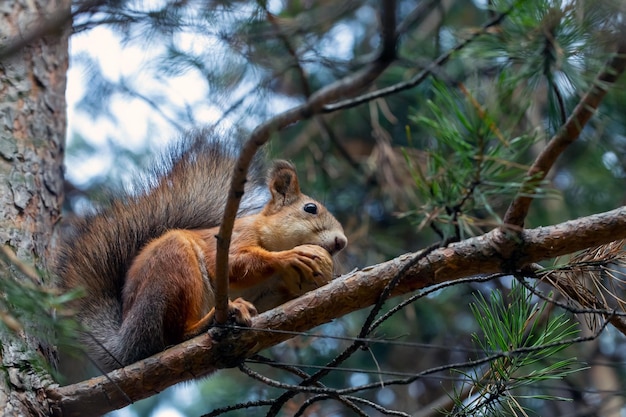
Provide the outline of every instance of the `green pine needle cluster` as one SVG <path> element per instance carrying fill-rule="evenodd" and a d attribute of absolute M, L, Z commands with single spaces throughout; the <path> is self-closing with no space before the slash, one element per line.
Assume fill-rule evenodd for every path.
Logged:
<path fill-rule="evenodd" d="M 415 182 L 418 199 L 423 204 L 411 214 L 422 227 L 431 226 L 443 237 L 455 236 L 458 240 L 478 234 L 501 223 L 499 213 L 508 200 L 519 192 L 524 181 L 528 167 L 518 162 L 531 145 L 536 142 L 536 137 L 528 135 L 515 136 L 513 130 L 508 127 L 503 131 L 506 124 L 517 125 L 520 115 L 515 116 L 509 115 L 507 121 L 502 121 L 499 112 L 506 108 L 505 99 L 509 94 L 502 91 L 494 93 L 499 98 L 491 105 L 501 110 L 494 110 L 481 105 L 473 92 L 463 87 L 464 94 L 436 80 L 433 84 L 434 99 L 426 101 L 427 111 L 413 117 L 414 122 L 426 131 L 432 139 L 420 145 L 427 149 L 425 165 L 414 164 L 407 158 Z M 547 194 L 542 183 L 537 183 L 531 191 L 536 197 Z M 499 90 L 505 89 L 505 85 L 498 85 Z M 483 99 L 489 101 L 492 97 Z"/>
<path fill-rule="evenodd" d="M 566 400 L 558 396 L 551 395 L 544 383 L 551 380 L 557 380 L 582 369 L 581 364 L 573 357 L 558 358 L 558 354 L 572 344 L 572 340 L 578 333 L 577 323 L 570 320 L 563 314 L 553 315 L 546 308 L 548 303 L 535 304 L 531 292 L 521 285 L 514 283 L 507 297 L 497 290 L 493 291 L 488 300 L 481 294 L 476 295 L 476 302 L 471 305 L 472 312 L 481 331 L 473 336 L 475 344 L 484 354 L 484 358 L 492 358 L 486 365 L 467 371 L 456 371 L 465 377 L 464 389 L 458 390 L 453 397 L 456 407 L 450 415 L 459 416 L 479 415 L 484 416 L 517 416 L 530 414 L 525 404 L 540 400 Z"/>
<path fill-rule="evenodd" d="M 546 183 L 525 178 L 529 162 L 537 155 L 532 145 L 547 140 L 560 129 L 580 98 L 580 92 L 588 89 L 599 70 L 608 58 L 609 45 L 613 42 L 611 26 L 617 23 L 606 18 L 620 10 L 617 2 L 569 2 L 554 0 L 497 0 L 485 5 L 491 15 L 507 14 L 503 21 L 482 35 L 456 55 L 448 66 L 433 71 L 430 98 L 414 109 L 408 145 L 424 153 L 427 163 L 412 161 L 407 157 L 416 187 L 418 207 L 408 213 L 421 228 L 430 227 L 442 238 L 460 239 L 479 234 L 502 223 L 500 217 L 514 196 L 527 195 L 537 198 L 557 195 Z M 455 34 L 459 40 L 468 35 L 462 31 Z"/>
<path fill-rule="evenodd" d="M 50 362 L 44 355 L 57 349 L 70 353 L 77 352 L 76 334 L 78 333 L 78 323 L 72 318 L 67 306 L 68 302 L 80 296 L 82 291 L 76 290 L 61 294 L 58 290 L 44 287 L 30 280 L 41 274 L 33 269 L 29 268 L 31 272 L 25 280 L 18 281 L 13 278 L 18 272 L 11 263 L 0 262 L 0 291 L 3 295 L 0 299 L 0 341 L 13 340 L 15 345 L 26 338 L 36 338 L 42 352 L 32 352 L 27 349 L 25 344 L 21 353 L 15 360 L 28 360 L 23 363 L 37 372 L 51 373 L 57 377 L 55 364 Z"/>

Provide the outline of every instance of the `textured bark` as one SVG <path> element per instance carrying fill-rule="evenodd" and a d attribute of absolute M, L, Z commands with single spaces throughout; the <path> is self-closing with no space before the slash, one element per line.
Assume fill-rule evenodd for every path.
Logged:
<path fill-rule="evenodd" d="M 33 266 L 39 271 L 45 271 L 50 253 L 52 230 L 60 215 L 62 188 L 62 149 L 66 128 L 65 99 L 66 73 L 68 62 L 68 30 L 57 31 L 54 36 L 38 39 L 0 62 L 0 243 L 17 254 L 20 262 Z M 49 415 L 49 407 L 43 394 L 47 376 L 33 370 L 28 359 L 28 355 L 39 354 L 50 360 L 54 355 L 52 348 L 41 344 L 32 335 L 37 323 L 21 323 L 23 330 L 12 332 L 1 330 L 0 409 L 4 415 Z M 3 44 L 28 36 L 29 31 L 41 24 L 41 19 L 63 7 L 69 11 L 69 0 L 0 0 L 1 25 L 0 38 Z M 0 261 L 0 279 L 27 280 L 12 263 Z M 40 274 L 38 285 L 51 285 L 47 276 Z"/>
<path fill-rule="evenodd" d="M 626 238 L 626 206 L 615 210 L 547 227 L 525 230 L 521 234 L 504 232 L 499 228 L 479 237 L 470 239 L 436 250 L 424 257 L 417 254 L 408 254 L 378 265 L 372 266 L 340 278 L 321 288 L 256 317 L 253 321 L 254 330 L 241 330 L 238 334 L 217 329 L 142 361 L 100 377 L 66 387 L 49 389 L 48 395 L 57 402 L 54 406 L 57 415 L 80 416 L 88 409 L 91 415 L 104 413 L 149 396 L 179 382 L 204 376 L 218 369 L 234 365 L 240 360 L 290 338 L 293 334 L 281 332 L 306 331 L 343 315 L 372 305 L 390 281 L 401 277 L 392 294 L 400 295 L 436 284 L 474 275 L 518 270 L 527 264 Z"/>

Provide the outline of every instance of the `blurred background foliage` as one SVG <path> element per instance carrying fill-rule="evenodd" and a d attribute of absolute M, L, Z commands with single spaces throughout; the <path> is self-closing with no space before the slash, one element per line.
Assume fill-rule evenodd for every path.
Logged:
<path fill-rule="evenodd" d="M 349 108 L 314 117 L 275 134 L 266 150 L 269 158 L 288 158 L 297 165 L 305 191 L 323 201 L 344 225 L 350 244 L 338 258 L 343 273 L 423 248 L 439 239 L 475 236 L 496 226 L 522 181 L 530 163 L 571 112 L 610 55 L 615 25 L 625 18 L 623 2 L 580 0 L 397 0 L 399 59 L 373 84 L 372 90 L 408 81 L 474 33 L 484 32 L 414 87 Z M 211 126 L 227 135 L 239 130 L 241 137 L 272 116 L 303 101 L 315 91 L 355 71 L 374 57 L 379 44 L 378 2 L 365 0 L 199 1 L 110 1 L 75 20 L 68 93 L 70 124 L 67 153 L 67 210 L 80 213 L 103 202 L 103 188 L 131 187 L 137 175 L 166 144 L 196 127 Z M 470 307 L 474 294 L 509 293 L 512 281 L 506 277 L 483 283 L 470 282 L 448 287 L 417 300 L 386 321 L 372 337 L 380 340 L 349 358 L 343 372 L 331 372 L 323 381 L 327 386 L 344 387 L 376 382 L 480 356 L 472 335 L 480 330 Z M 538 184 L 538 195 L 526 224 L 530 228 L 619 207 L 626 200 L 626 79 L 615 84 L 596 115 L 545 182 Z M 599 339 L 555 352 L 553 361 L 576 356 L 588 369 L 532 386 L 535 391 L 552 390 L 572 401 L 543 401 L 533 398 L 519 400 L 537 415 L 619 415 L 624 412 L 625 339 L 609 329 Z M 220 406 L 277 397 L 281 390 L 266 387 L 235 371 L 225 371 L 206 381 L 173 389 L 137 404 L 119 415 L 198 415 Z M 432 404 L 459 389 L 462 374 L 446 371 L 397 386 L 381 384 L 364 395 L 383 406 L 423 415 L 439 415 Z M 323 366 L 350 342 L 344 339 L 300 336 L 263 354 L 283 363 Z M 367 312 L 357 312 L 313 332 L 332 337 L 356 336 Z M 316 403 L 303 413 L 309 416 L 352 415 L 344 406 L 328 401 Z M 300 379 L 256 364 L 249 365 L 268 376 L 296 384 Z M 283 406 L 283 415 L 294 415 L 305 396 L 299 395 Z M 483 24 L 505 12 L 502 23 L 483 29 Z M 557 307 L 544 314 L 563 314 Z M 616 381 L 608 388 L 598 381 Z M 246 415 L 245 409 L 227 415 Z M 253 416 L 266 413 L 253 408 Z"/>

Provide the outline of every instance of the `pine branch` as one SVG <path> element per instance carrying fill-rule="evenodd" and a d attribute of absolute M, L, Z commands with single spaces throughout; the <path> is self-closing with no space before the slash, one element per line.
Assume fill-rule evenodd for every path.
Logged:
<path fill-rule="evenodd" d="M 617 81 L 626 68 L 626 28 L 617 35 L 618 43 L 617 52 L 598 76 L 589 91 L 585 94 L 563 126 L 550 140 L 548 144 L 537 157 L 527 174 L 527 179 L 521 188 L 520 195 L 510 204 L 503 221 L 506 225 L 522 227 L 533 198 L 528 194 L 532 194 L 536 184 L 545 178 L 557 159 L 565 150 L 571 144 L 577 139 L 586 124 L 594 114 L 611 85 Z"/>

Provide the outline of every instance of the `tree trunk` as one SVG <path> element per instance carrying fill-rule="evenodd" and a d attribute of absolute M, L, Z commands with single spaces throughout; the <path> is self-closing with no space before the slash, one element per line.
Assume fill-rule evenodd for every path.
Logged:
<path fill-rule="evenodd" d="M 50 256 L 53 229 L 60 216 L 62 192 L 62 155 L 66 124 L 65 103 L 66 71 L 68 64 L 68 28 L 37 34 L 51 16 L 59 16 L 61 11 L 69 18 L 69 0 L 5 0 L 0 3 L 0 12 L 3 17 L 0 32 L 1 52 L 0 65 L 0 242 L 5 252 L 0 261 L 0 290 L 5 297 L 9 282 L 32 284 L 34 278 L 39 286 L 52 287 L 51 278 L 45 273 Z M 0 374 L 0 409 L 3 415 L 49 415 L 49 408 L 44 399 L 43 388 L 50 381 L 46 374 L 32 365 L 32 357 L 39 357 L 53 364 L 54 349 L 39 341 L 35 335 L 42 331 L 36 323 L 21 322 L 0 304 L 1 367 Z M 35 267 L 37 274 L 24 274 L 31 266 Z"/>

